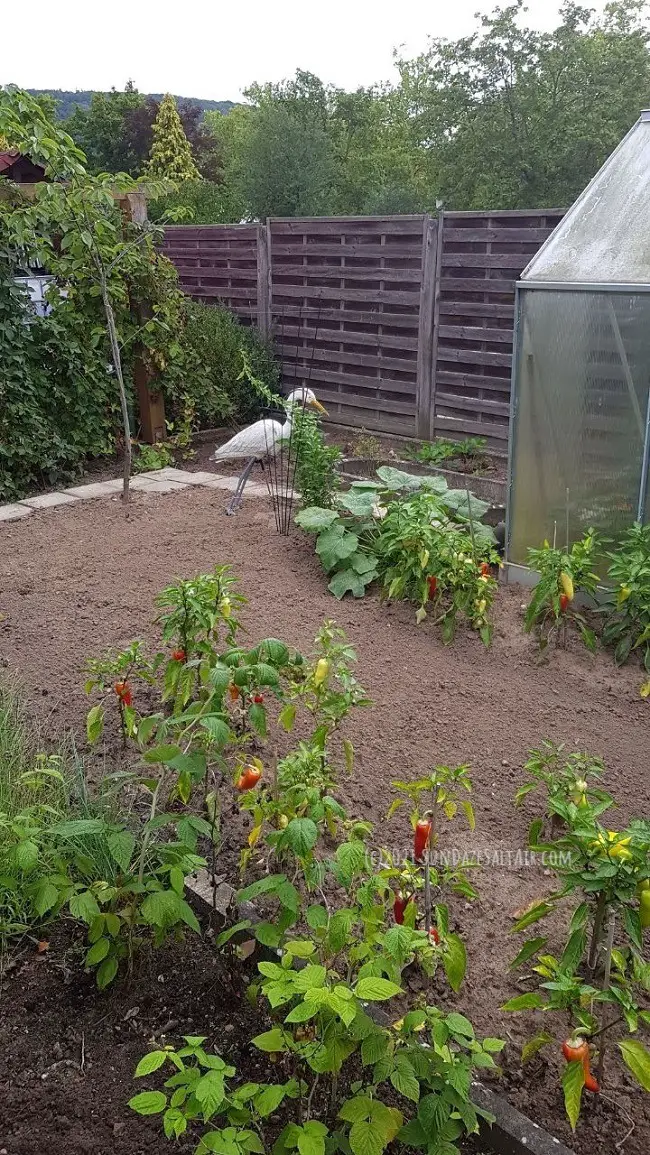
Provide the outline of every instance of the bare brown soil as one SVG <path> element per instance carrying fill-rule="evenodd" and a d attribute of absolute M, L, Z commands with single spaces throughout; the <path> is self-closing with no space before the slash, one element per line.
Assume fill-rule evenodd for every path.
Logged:
<path fill-rule="evenodd" d="M 617 671 L 608 654 L 591 655 L 575 640 L 539 666 L 534 644 L 521 630 L 521 605 L 526 595 L 519 587 L 502 588 L 497 599 L 495 640 L 488 653 L 475 636 L 463 633 L 446 649 L 428 625 L 416 627 L 411 606 L 382 606 L 375 596 L 338 603 L 329 595 L 309 538 L 276 536 L 267 502 L 251 499 L 235 518 L 223 516 L 228 494 L 198 488 L 167 496 L 138 495 L 126 520 L 119 499 L 90 502 L 38 514 L 0 528 L 0 663 L 21 675 L 39 715 L 53 729 L 72 728 L 81 743 L 86 704 L 82 688 L 83 659 L 137 636 L 158 639 L 151 624 L 153 596 L 169 581 L 230 561 L 250 602 L 243 618 L 252 638 L 273 635 L 307 650 L 322 619 L 333 616 L 359 651 L 358 674 L 373 701 L 349 726 L 358 757 L 355 775 L 343 790 L 351 811 L 380 821 L 390 801 L 391 779 L 414 776 L 436 763 L 471 763 L 478 825 L 475 835 L 451 831 L 445 844 L 490 855 L 490 862 L 475 877 L 480 903 L 454 902 L 453 916 L 467 943 L 470 969 L 456 1004 L 472 1018 L 479 1032 L 508 1038 L 503 1086 L 511 1101 L 583 1155 L 609 1155 L 628 1127 L 610 1099 L 591 1100 L 575 1137 L 564 1120 L 559 1081 L 560 1060 L 554 1051 L 520 1071 L 516 1057 L 524 1039 L 543 1025 L 533 1015 L 507 1016 L 497 1010 L 503 1001 L 531 985 L 506 969 L 519 944 L 507 933 L 513 912 L 552 888 L 554 882 L 540 867 L 520 865 L 515 852 L 525 848 L 528 823 L 537 813 L 534 796 L 518 811 L 511 802 L 527 752 L 545 736 L 603 756 L 608 769 L 607 785 L 620 803 L 611 826 L 649 813 L 647 704 L 639 698 L 640 671 L 634 666 Z M 0 1079 L 0 1091 L 10 1077 L 15 1087 L 8 1119 L 5 1097 L 0 1095 L 0 1137 L 9 1155 L 34 1155 L 45 1148 L 43 1129 L 32 1147 L 4 1139 L 20 1102 L 27 1113 L 43 1090 L 38 1056 L 40 1035 L 52 1040 L 59 1008 L 50 985 L 41 997 L 37 973 L 29 1000 L 3 999 L 5 1020 L 24 1043 Z M 636 1129 L 624 1148 L 627 1155 L 645 1155 L 650 1148 L 650 1111 L 643 1095 L 617 1063 L 613 1063 L 606 1093 L 635 1117 Z M 97 1099 L 85 1107 L 79 1104 L 88 1137 L 105 1111 Z M 397 822 L 379 829 L 377 843 L 400 846 L 405 833 Z M 51 1146 L 47 1148 L 77 1155 L 91 1146 Z M 183 1033 L 193 1010 L 184 1001 L 179 1019 Z M 121 1066 L 109 1046 L 97 1062 Z M 94 1149 L 121 1151 L 100 1140 Z M 113 1020 L 111 999 L 104 1012 Z"/>

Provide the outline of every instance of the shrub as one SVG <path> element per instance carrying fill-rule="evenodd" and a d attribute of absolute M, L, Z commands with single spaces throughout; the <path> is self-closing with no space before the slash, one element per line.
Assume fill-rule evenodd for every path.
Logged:
<path fill-rule="evenodd" d="M 207 180 L 188 180 L 181 183 L 177 190 L 151 201 L 148 207 L 150 220 L 157 221 L 171 210 L 182 208 L 188 211 L 189 222 L 195 224 L 227 223 L 240 218 L 241 208 L 236 202 L 236 196 L 230 187 Z"/>
<path fill-rule="evenodd" d="M 260 396 L 255 393 L 242 375 L 243 368 L 242 349 L 246 353 L 252 373 L 272 389 L 276 389 L 279 381 L 279 367 L 256 329 L 244 326 L 232 312 L 225 308 L 205 305 L 187 300 L 185 307 L 186 322 L 184 340 L 188 362 L 188 370 L 181 384 L 167 391 L 174 402 L 182 395 L 194 404 L 196 424 L 200 427 L 215 427 L 232 417 L 244 423 L 257 419 L 260 412 Z"/>

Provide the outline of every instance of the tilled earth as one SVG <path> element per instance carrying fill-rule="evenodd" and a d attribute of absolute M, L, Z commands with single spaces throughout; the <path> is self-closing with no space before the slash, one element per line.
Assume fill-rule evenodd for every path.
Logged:
<path fill-rule="evenodd" d="M 513 912 L 553 887 L 553 878 L 516 854 L 525 848 L 528 823 L 537 813 L 534 795 L 518 810 L 511 803 L 527 752 L 545 737 L 603 756 L 608 770 L 606 784 L 619 802 L 612 826 L 649 813 L 647 703 L 639 699 L 639 667 L 616 670 L 608 654 L 590 655 L 577 640 L 539 664 L 534 643 L 522 633 L 521 606 L 527 594 L 518 587 L 503 587 L 496 601 L 494 646 L 486 652 L 476 636 L 461 631 L 453 645 L 445 648 L 431 628 L 415 625 L 412 607 L 381 605 L 375 596 L 338 603 L 330 596 L 310 539 L 295 532 L 287 539 L 276 535 L 267 501 L 250 498 L 236 517 L 225 518 L 226 492 L 195 488 L 166 496 L 136 495 L 127 519 L 119 499 L 92 501 L 43 513 L 0 527 L 0 664 L 22 679 L 38 716 L 52 732 L 72 729 L 82 745 L 86 708 L 82 671 L 85 658 L 138 636 L 159 643 L 153 620 L 153 597 L 169 581 L 230 562 L 250 603 L 242 616 L 251 639 L 273 635 L 306 650 L 323 619 L 334 616 L 358 651 L 358 675 L 374 704 L 350 720 L 348 731 L 358 753 L 355 774 L 342 789 L 351 812 L 380 821 L 390 803 L 392 778 L 413 778 L 434 764 L 471 764 L 477 827 L 474 835 L 452 827 L 443 844 L 480 854 L 484 865 L 474 878 L 481 899 L 471 907 L 454 900 L 453 915 L 469 949 L 468 975 L 457 1001 L 482 1033 L 507 1038 L 504 1087 L 511 1101 L 581 1154 L 610 1153 L 628 1128 L 620 1108 L 635 1118 L 636 1127 L 623 1149 L 629 1155 L 645 1155 L 650 1148 L 650 1113 L 643 1096 L 617 1063 L 612 1063 L 607 1099 L 591 1100 L 574 1137 L 563 1118 L 558 1056 L 540 1057 L 521 1071 L 516 1056 L 523 1040 L 542 1026 L 533 1015 L 505 1015 L 497 1010 L 504 1000 L 528 988 L 506 968 L 519 946 L 508 932 Z M 2 990 L 4 1029 L 23 1041 L 7 1070 L 7 1050 L 0 1044 L 0 1092 L 13 1082 L 12 1099 L 0 1093 L 0 1154 L 33 1155 L 45 1149 L 76 1153 L 92 1149 L 84 1144 L 53 1146 L 44 1129 L 50 1098 L 35 1138 L 13 1142 L 9 1128 L 19 1100 L 40 1118 L 39 1038 L 55 1039 L 59 1008 L 51 993 L 43 1001 L 30 978 L 35 993 L 27 1004 Z M 377 843 L 401 845 L 404 830 L 395 822 L 378 830 Z M 118 1067 L 126 1099 L 132 1093 L 128 1076 L 109 1049 L 92 1060 Z M 122 1150 L 101 1140 L 94 1150 Z M 61 1034 L 75 1027 L 62 1016 Z M 130 1151 L 149 1150 L 135 1141 Z M 95 1118 L 102 1108 L 90 1101 Z M 54 981 L 48 968 L 48 992 Z"/>

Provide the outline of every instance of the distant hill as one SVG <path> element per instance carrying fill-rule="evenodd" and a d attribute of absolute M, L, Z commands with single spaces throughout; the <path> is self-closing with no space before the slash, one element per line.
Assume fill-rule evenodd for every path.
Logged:
<path fill-rule="evenodd" d="M 76 106 L 85 109 L 90 106 L 93 90 L 80 90 L 72 91 L 52 89 L 27 89 L 29 93 L 34 96 L 47 95 L 57 101 L 57 117 L 65 120 L 73 111 Z M 185 97 L 175 96 L 176 102 L 189 100 L 193 103 L 198 104 L 204 111 L 215 110 L 225 114 L 235 107 L 235 102 L 207 100 L 191 97 Z M 144 97 L 150 95 L 157 100 L 161 100 L 164 94 L 149 94 L 143 93 Z"/>

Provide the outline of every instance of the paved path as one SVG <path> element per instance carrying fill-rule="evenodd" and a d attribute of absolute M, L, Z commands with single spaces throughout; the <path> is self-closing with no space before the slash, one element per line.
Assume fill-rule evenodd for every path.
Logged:
<path fill-rule="evenodd" d="M 121 478 L 71 487 L 64 490 L 42 494 L 13 503 L 0 505 L 0 522 L 14 521 L 28 517 L 36 511 L 49 509 L 82 501 L 115 495 L 122 490 L 123 482 Z M 169 467 L 159 470 L 137 474 L 131 479 L 130 488 L 136 492 L 164 494 L 182 490 L 190 486 L 197 486 L 234 491 L 238 478 L 209 472 L 195 472 Z M 267 495 L 266 486 L 249 482 L 244 491 L 244 498 L 262 497 Z"/>

